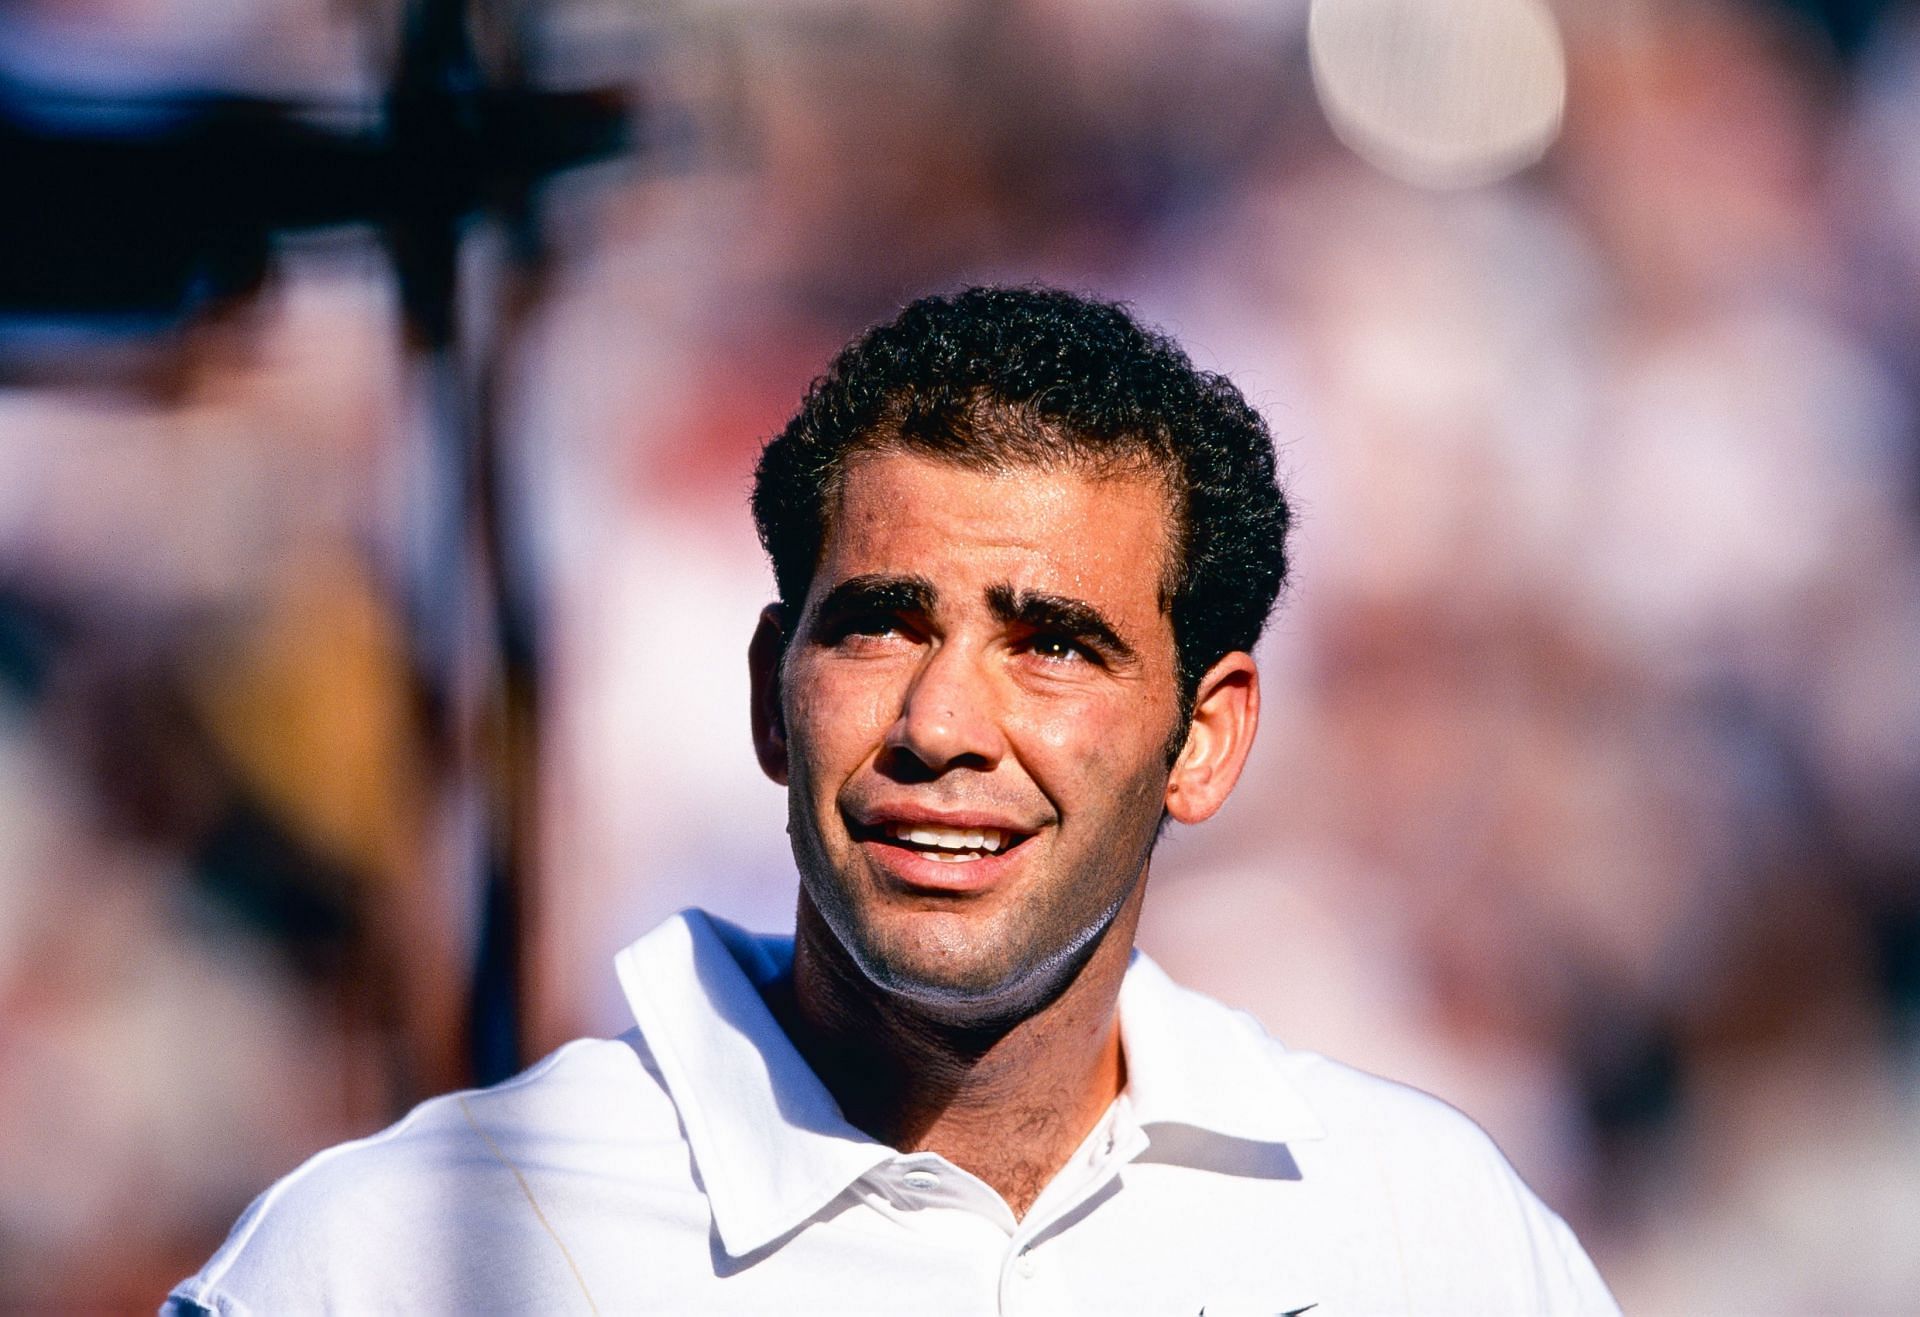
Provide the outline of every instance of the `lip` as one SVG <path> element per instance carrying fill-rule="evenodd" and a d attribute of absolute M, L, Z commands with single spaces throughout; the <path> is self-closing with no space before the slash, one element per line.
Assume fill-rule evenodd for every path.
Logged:
<path fill-rule="evenodd" d="M 874 809 L 846 819 L 850 834 L 875 871 L 903 892 L 951 897 L 981 895 L 1003 884 L 1024 862 L 1026 845 L 1034 839 L 1037 828 L 1010 820 L 1006 814 L 974 810 L 945 810 L 915 807 Z M 933 859 L 926 853 L 901 844 L 888 835 L 888 828 L 903 824 L 955 830 L 997 829 L 1015 838 L 1003 850 L 964 862 Z"/>
<path fill-rule="evenodd" d="M 872 806 L 848 813 L 846 817 L 851 830 L 857 834 L 876 833 L 896 824 L 923 825 L 939 829 L 960 830 L 991 828 L 1026 838 L 1038 829 L 1003 812 L 945 809 L 933 805 L 904 804 L 895 806 Z"/>

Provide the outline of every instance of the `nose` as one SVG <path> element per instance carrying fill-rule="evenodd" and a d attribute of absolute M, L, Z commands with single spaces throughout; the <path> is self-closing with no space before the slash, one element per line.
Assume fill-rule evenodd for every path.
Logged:
<path fill-rule="evenodd" d="M 904 780 L 928 780 L 958 768 L 989 772 L 998 764 L 1005 747 L 998 697 L 983 655 L 951 642 L 933 647 L 902 694 L 898 715 L 885 736 L 883 770 Z"/>

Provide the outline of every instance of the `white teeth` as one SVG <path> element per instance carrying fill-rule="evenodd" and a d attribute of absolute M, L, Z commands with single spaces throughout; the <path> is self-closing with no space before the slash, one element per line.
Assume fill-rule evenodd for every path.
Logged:
<path fill-rule="evenodd" d="M 976 851 L 997 852 L 1007 843 L 1007 834 L 1000 829 L 988 828 L 973 830 L 942 829 L 904 824 L 890 824 L 887 829 L 889 835 L 898 840 L 907 841 L 916 845 L 957 852 Z"/>

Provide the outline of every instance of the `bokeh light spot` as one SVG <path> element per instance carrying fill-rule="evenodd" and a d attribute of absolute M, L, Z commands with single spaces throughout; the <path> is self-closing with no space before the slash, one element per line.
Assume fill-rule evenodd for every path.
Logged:
<path fill-rule="evenodd" d="M 1462 187 L 1499 180 L 1537 160 L 1558 136 L 1566 93 L 1566 59 L 1559 30 L 1545 3 L 1529 0 L 1314 0 L 1309 21 L 1309 48 L 1316 93 L 1335 135 L 1365 160 L 1396 178 L 1430 187 Z"/>

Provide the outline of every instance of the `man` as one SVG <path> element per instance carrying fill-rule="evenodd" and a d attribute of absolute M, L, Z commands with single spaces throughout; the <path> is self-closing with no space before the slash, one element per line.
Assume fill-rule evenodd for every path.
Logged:
<path fill-rule="evenodd" d="M 1233 790 L 1257 725 L 1260 683 L 1250 652 L 1284 579 L 1287 515 L 1266 427 L 1235 390 L 1115 308 L 1050 291 L 979 289 L 917 303 L 843 352 L 761 459 L 752 503 L 780 593 L 751 641 L 753 740 L 764 771 L 787 786 L 800 893 L 793 939 L 759 939 L 692 911 L 642 938 L 617 960 L 638 1027 L 618 1040 L 574 1043 L 506 1085 L 428 1102 L 383 1135 L 322 1154 L 256 1201 L 217 1256 L 169 1300 L 177 1310 L 537 1308 L 544 1311 L 1021 1313 L 1612 1312 L 1612 1301 L 1578 1245 L 1473 1124 L 1432 1098 L 1273 1043 L 1249 1019 L 1176 986 L 1131 948 L 1153 848 L 1166 820 L 1205 821 Z"/>

